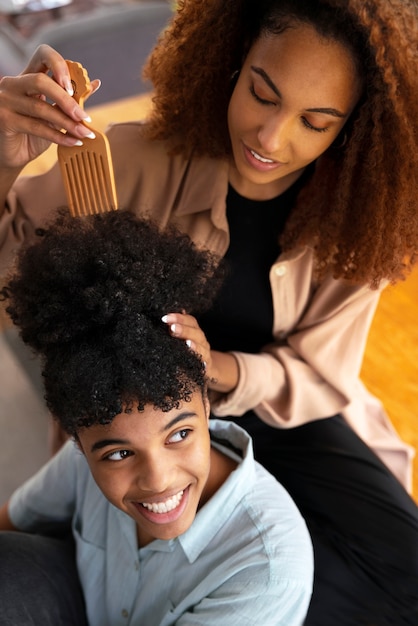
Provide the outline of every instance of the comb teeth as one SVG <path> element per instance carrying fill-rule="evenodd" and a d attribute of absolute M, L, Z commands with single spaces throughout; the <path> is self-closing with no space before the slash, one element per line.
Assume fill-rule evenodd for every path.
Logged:
<path fill-rule="evenodd" d="M 79 217 L 103 213 L 117 209 L 117 200 L 110 147 L 106 135 L 88 126 L 95 134 L 94 138 L 85 139 L 82 146 L 58 146 L 58 158 L 67 197 L 70 212 L 73 217 Z M 90 82 L 86 71 L 81 64 L 67 60 L 67 64 L 74 87 L 74 99 L 82 106 L 85 98 L 89 92 Z"/>
<path fill-rule="evenodd" d="M 101 153 L 81 151 L 73 153 L 64 163 L 64 168 L 63 173 L 69 183 L 67 187 L 70 212 L 74 217 L 78 217 L 106 212 L 117 209 L 110 177 L 111 175 L 108 162 Z"/>

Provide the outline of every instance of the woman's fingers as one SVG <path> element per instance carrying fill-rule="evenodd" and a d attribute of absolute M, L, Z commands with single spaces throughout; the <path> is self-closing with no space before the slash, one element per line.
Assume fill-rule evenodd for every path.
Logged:
<path fill-rule="evenodd" d="M 35 135 L 37 129 L 42 128 L 47 132 L 47 138 L 51 138 L 51 134 L 48 129 L 52 127 L 61 128 L 76 136 L 86 136 L 82 121 L 88 118 L 88 114 L 60 87 L 44 74 L 35 74 L 16 77 L 4 77 L 0 83 L 0 101 L 2 126 L 6 125 L 5 120 L 9 123 L 10 129 L 19 132 L 26 132 L 33 129 Z"/>
<path fill-rule="evenodd" d="M 73 96 L 73 88 L 66 61 L 59 53 L 47 44 L 41 44 L 35 51 L 21 75 L 30 74 L 49 74 L 57 84 L 68 93 L 68 95 Z"/>
<path fill-rule="evenodd" d="M 202 359 L 209 368 L 211 359 L 211 352 L 209 342 L 208 342 L 204 333 L 198 324 L 197 319 L 190 315 L 177 313 L 171 313 L 163 316 L 162 321 L 167 324 L 171 335 L 184 340 L 188 346 L 200 355 Z"/>
<path fill-rule="evenodd" d="M 92 132 L 84 123 L 90 121 L 89 115 L 76 101 L 72 96 L 73 91 L 67 65 L 65 59 L 49 46 L 43 45 L 38 47 L 24 71 L 18 76 L 13 77 L 7 76 L 0 79 L 0 167 L 12 169 L 22 167 L 45 151 L 51 143 L 67 146 L 80 145 L 86 137 L 90 137 Z M 93 80 L 91 84 L 90 96 L 100 87 L 100 80 Z"/>
<path fill-rule="evenodd" d="M 162 321 L 168 325 L 172 335 L 186 340 L 188 339 L 193 341 L 204 338 L 206 343 L 206 338 L 197 321 L 193 316 L 185 314 L 175 313 L 176 314 L 171 313 L 163 316 Z"/>

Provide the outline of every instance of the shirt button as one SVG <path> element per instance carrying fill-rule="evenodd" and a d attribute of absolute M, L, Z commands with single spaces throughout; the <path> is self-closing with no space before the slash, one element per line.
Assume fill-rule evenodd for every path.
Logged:
<path fill-rule="evenodd" d="M 285 275 L 287 271 L 287 269 L 285 265 L 284 264 L 280 264 L 276 266 L 274 270 L 275 274 L 280 277 Z"/>
<path fill-rule="evenodd" d="M 129 612 L 125 609 L 124 609 L 121 611 L 122 617 L 127 618 L 128 618 L 129 614 Z"/>

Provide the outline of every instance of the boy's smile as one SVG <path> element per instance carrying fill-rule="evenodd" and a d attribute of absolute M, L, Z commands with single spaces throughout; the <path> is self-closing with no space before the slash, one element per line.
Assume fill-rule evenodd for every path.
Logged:
<path fill-rule="evenodd" d="M 143 412 L 120 413 L 109 425 L 96 425 L 80 430 L 78 434 L 79 444 L 86 458 L 96 483 L 111 503 L 132 517 L 137 523 L 139 543 L 141 547 L 156 539 L 172 539 L 185 532 L 191 525 L 198 509 L 213 494 L 212 484 L 209 480 L 212 456 L 208 426 L 209 408 L 200 391 L 195 391 L 190 402 L 182 403 L 179 408 L 164 412 L 147 405 Z"/>

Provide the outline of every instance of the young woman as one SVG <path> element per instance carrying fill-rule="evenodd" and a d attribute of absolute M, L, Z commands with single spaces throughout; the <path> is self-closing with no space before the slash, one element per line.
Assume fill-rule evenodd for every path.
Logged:
<path fill-rule="evenodd" d="M 410 487 L 411 450 L 396 436 L 378 401 L 370 396 L 358 380 L 368 330 L 382 288 L 404 276 L 416 260 L 418 235 L 417 66 L 417 6 L 413 1 L 309 0 L 190 0 L 180 4 L 180 10 L 151 57 L 145 71 L 155 85 L 155 109 L 149 123 L 116 125 L 109 130 L 120 204 L 138 212 L 150 211 L 161 224 L 173 222 L 200 244 L 226 257 L 231 271 L 213 310 L 198 319 L 168 311 L 166 319 L 172 333 L 185 340 L 203 356 L 211 382 L 212 412 L 219 417 L 233 417 L 253 434 L 257 458 L 286 485 L 305 516 L 314 542 L 316 572 L 313 598 L 305 624 L 318 626 L 416 623 L 418 612 L 417 508 L 403 487 Z M 4 79 L 0 96 L 0 143 L 1 187 L 5 199 L 22 166 L 53 142 L 70 145 L 88 134 L 81 122 L 84 114 L 66 93 L 68 78 L 63 59 L 48 47 L 40 47 L 22 76 Z M 4 263 L 17 244 L 40 224 L 56 205 L 66 203 L 57 168 L 39 179 L 17 181 L 9 194 L 3 220 Z"/>

